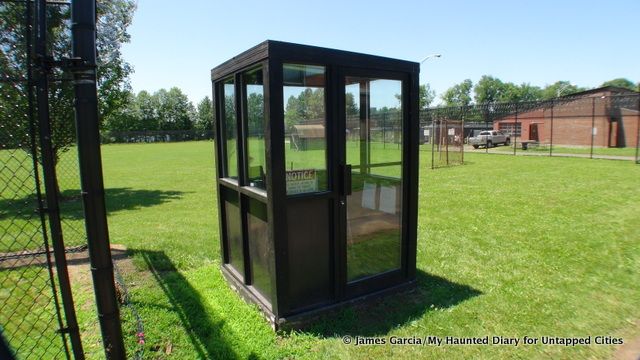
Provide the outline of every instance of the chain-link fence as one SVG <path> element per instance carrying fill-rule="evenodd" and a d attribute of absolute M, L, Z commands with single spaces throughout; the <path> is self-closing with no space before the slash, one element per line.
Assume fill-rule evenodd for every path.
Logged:
<path fill-rule="evenodd" d="M 71 346 L 81 354 L 82 349 L 76 347 L 80 341 L 74 311 L 63 313 L 62 308 L 73 310 L 62 242 L 62 232 L 76 232 L 82 235 L 82 230 L 70 224 L 61 228 L 59 207 L 50 201 L 56 196 L 46 180 L 52 176 L 49 166 L 56 161 L 51 152 L 43 151 L 43 140 L 54 138 L 51 133 L 42 133 L 37 114 L 43 111 L 36 99 L 44 94 L 56 92 L 56 87 L 39 93 L 43 72 L 32 55 L 36 53 L 36 17 L 39 7 L 31 1 L 1 1 L 0 2 L 0 101 L 0 286 L 0 332 L 10 350 L 18 357 L 38 359 L 71 357 Z M 69 174 L 60 167 L 61 172 L 71 179 L 75 177 L 77 185 L 77 172 Z"/>
<path fill-rule="evenodd" d="M 75 117 L 78 93 L 72 69 L 72 56 L 71 5 L 79 2 L 12 0 L 0 0 L 0 332 L 0 358 L 41 359 L 84 358 L 86 349 L 96 348 L 96 341 L 99 337 L 98 320 L 89 267 L 80 270 L 77 265 L 88 265 L 85 213 L 80 182 L 79 157 Z M 81 316 L 77 318 L 72 291 L 80 300 Z M 93 7 L 89 1 L 74 9 L 80 13 Z M 79 253 L 71 256 L 68 262 L 67 253 Z M 104 282 L 103 289 L 110 285 Z"/>
<path fill-rule="evenodd" d="M 479 152 L 501 154 L 541 156 L 556 156 L 624 160 L 640 162 L 639 146 L 640 138 L 640 96 L 637 92 L 611 87 L 606 87 L 551 100 L 513 103 L 498 103 L 457 107 L 442 107 L 425 110 L 421 114 L 421 125 L 426 141 L 432 140 L 427 135 L 437 119 L 457 120 L 463 122 L 463 131 L 464 151 L 475 153 Z M 434 165 L 439 164 L 434 156 Z M 428 146 L 422 149 L 428 151 Z"/>
<path fill-rule="evenodd" d="M 438 118 L 438 115 L 433 113 L 428 115 L 432 120 L 421 128 L 422 136 L 426 149 L 431 144 L 431 160 L 432 168 L 454 165 L 461 165 L 464 161 L 464 124 L 463 120 L 454 120 Z"/>

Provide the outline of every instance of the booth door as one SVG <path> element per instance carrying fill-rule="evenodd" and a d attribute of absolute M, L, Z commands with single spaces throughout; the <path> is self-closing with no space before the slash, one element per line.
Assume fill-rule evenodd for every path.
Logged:
<path fill-rule="evenodd" d="M 403 211 L 403 121 L 408 97 L 404 90 L 407 79 L 401 74 L 382 72 L 366 72 L 359 69 L 340 73 L 341 102 L 342 112 L 339 132 L 344 135 L 344 139 L 340 139 L 343 183 L 340 203 L 341 207 L 340 215 L 342 222 L 341 240 L 343 252 L 343 284 L 346 297 L 353 297 L 387 287 L 401 280 L 404 270 Z"/>

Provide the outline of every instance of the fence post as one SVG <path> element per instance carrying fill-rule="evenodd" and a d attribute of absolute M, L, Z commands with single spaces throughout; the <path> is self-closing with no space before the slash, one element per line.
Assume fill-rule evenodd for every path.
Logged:
<path fill-rule="evenodd" d="M 460 135 L 461 147 L 461 164 L 464 164 L 464 148 L 465 144 L 464 139 L 465 139 L 464 132 L 464 126 L 466 115 L 467 110 L 467 106 L 465 106 L 463 110 L 463 112 L 461 122 L 461 131 Z"/>
<path fill-rule="evenodd" d="M 72 69 L 75 89 L 75 112 L 82 193 L 85 217 L 85 222 L 97 310 L 102 334 L 104 349 L 107 359 L 126 359 L 126 354 L 123 339 L 115 287 L 113 265 L 110 249 L 104 194 L 99 132 L 96 68 L 96 2 L 92 0 L 72 0 L 71 8 L 72 24 L 72 46 L 75 65 Z"/>
<path fill-rule="evenodd" d="M 384 112 L 382 118 L 382 133 L 383 149 L 386 149 L 386 120 L 387 112 Z M 394 139 L 395 137 L 395 131 L 394 133 Z M 395 142 L 395 139 L 394 140 Z"/>
<path fill-rule="evenodd" d="M 551 117 L 550 126 L 551 124 L 550 133 L 550 139 L 549 156 L 552 156 L 553 148 L 553 135 L 554 115 L 554 101 L 552 98 L 551 103 Z"/>
<path fill-rule="evenodd" d="M 75 359 L 84 359 L 84 355 L 78 327 L 68 273 L 59 204 L 59 188 L 57 180 L 55 154 L 53 150 L 52 137 L 49 108 L 49 66 L 42 62 L 38 66 L 38 78 L 36 86 L 39 135 L 41 148 L 41 158 L 43 171 L 47 209 L 56 269 L 59 281 L 61 298 L 66 320 L 66 328 L 59 329 L 63 334 L 68 333 Z M 35 55 L 42 60 L 47 59 L 47 4 L 45 0 L 40 0 L 35 3 L 36 7 Z M 58 321 L 61 326 L 63 322 L 58 312 Z M 65 339 L 64 345 L 67 352 L 67 344 Z"/>
<path fill-rule="evenodd" d="M 596 97 L 592 98 L 592 117 L 591 136 L 590 156 L 590 159 L 593 159 L 594 141 L 595 118 L 595 98 Z"/>
<path fill-rule="evenodd" d="M 435 136 L 435 122 L 432 117 L 431 131 L 430 138 L 430 139 L 432 146 L 431 156 L 432 164 L 431 168 L 434 169 L 434 154 L 435 150 L 434 146 L 435 144 L 434 140 Z"/>
<path fill-rule="evenodd" d="M 485 122 L 485 130 L 487 130 L 489 125 L 488 124 L 488 120 L 487 111 L 483 109 L 484 116 Z M 485 140 L 485 151 L 488 155 L 488 151 L 489 147 L 488 144 L 488 140 Z"/>
<path fill-rule="evenodd" d="M 635 158 L 636 164 L 640 164 L 640 95 L 637 95 L 638 101 L 638 110 L 639 112 L 637 116 L 637 128 L 636 147 L 636 154 Z"/>
<path fill-rule="evenodd" d="M 513 152 L 514 156 L 518 154 L 516 154 L 517 142 L 517 137 L 518 113 L 518 104 L 516 101 L 515 106 L 515 119 L 513 135 L 514 139 L 514 147 Z"/>

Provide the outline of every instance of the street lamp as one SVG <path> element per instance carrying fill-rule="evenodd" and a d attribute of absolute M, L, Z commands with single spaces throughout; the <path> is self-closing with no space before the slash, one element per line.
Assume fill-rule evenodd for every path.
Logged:
<path fill-rule="evenodd" d="M 420 63 L 422 63 L 431 58 L 439 58 L 443 55 L 439 54 L 431 54 L 433 55 L 429 55 L 425 57 L 425 58 L 420 61 Z"/>

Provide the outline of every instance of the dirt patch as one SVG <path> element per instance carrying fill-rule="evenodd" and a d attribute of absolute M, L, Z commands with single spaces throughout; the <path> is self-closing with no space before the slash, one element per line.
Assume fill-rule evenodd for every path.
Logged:
<path fill-rule="evenodd" d="M 87 283 L 92 288 L 92 278 L 90 268 L 90 258 L 87 250 L 76 253 L 70 253 L 66 255 L 69 275 L 72 283 L 82 285 L 84 291 L 84 287 Z M 120 268 L 122 263 L 131 262 L 131 261 L 127 256 L 125 245 L 111 244 L 111 255 L 114 262 Z"/>
<path fill-rule="evenodd" d="M 635 336 L 630 339 L 625 339 L 625 343 L 617 349 L 614 354 L 613 358 L 617 360 L 640 360 L 640 321 L 636 321 L 636 327 Z"/>

